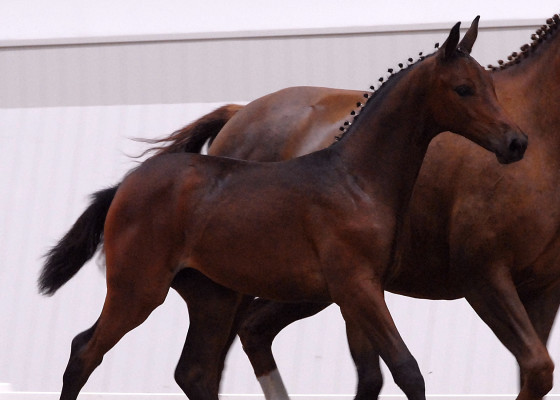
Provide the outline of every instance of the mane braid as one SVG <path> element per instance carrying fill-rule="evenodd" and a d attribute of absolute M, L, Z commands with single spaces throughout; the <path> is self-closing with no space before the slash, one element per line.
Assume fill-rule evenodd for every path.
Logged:
<path fill-rule="evenodd" d="M 407 72 L 409 68 L 428 57 L 432 56 L 435 52 L 427 56 L 423 55 L 423 51 L 419 53 L 419 57 L 415 62 L 412 58 L 408 58 L 408 62 L 405 66 L 403 63 L 398 63 L 399 71 L 395 72 L 394 68 L 388 68 L 389 77 L 381 77 L 378 79 L 379 85 L 376 89 L 375 85 L 370 86 L 371 91 L 367 91 L 363 93 L 364 102 L 357 102 L 355 107 L 358 107 L 350 112 L 351 121 L 347 120 L 339 128 L 342 134 L 335 136 L 335 140 L 331 145 L 331 146 L 341 140 L 346 134 L 352 130 L 353 124 L 358 118 L 370 102 L 371 99 L 376 98 L 382 88 L 391 81 L 398 77 L 402 77 Z M 439 46 L 439 42 L 435 44 L 436 51 Z"/>
<path fill-rule="evenodd" d="M 523 60 L 530 57 L 539 47 L 553 36 L 557 32 L 560 25 L 560 16 L 556 13 L 553 17 L 546 20 L 546 24 L 537 29 L 534 34 L 531 35 L 532 44 L 525 44 L 520 47 L 520 52 L 514 52 L 508 57 L 506 62 L 503 60 L 498 60 L 498 67 L 491 64 L 487 66 L 488 70 L 496 71 L 503 70 L 513 65 L 519 64 Z"/>

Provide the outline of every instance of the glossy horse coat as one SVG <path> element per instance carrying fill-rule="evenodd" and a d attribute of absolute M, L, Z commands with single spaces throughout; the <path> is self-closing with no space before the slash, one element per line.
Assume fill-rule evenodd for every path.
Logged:
<path fill-rule="evenodd" d="M 541 398 L 552 386 L 552 364 L 544 346 L 547 340 L 560 302 L 558 236 L 560 221 L 557 210 L 560 199 L 558 169 L 560 89 L 560 40 L 557 26 L 559 18 L 555 16 L 533 36 L 534 42 L 513 53 L 508 63 L 492 68 L 497 94 L 504 106 L 532 139 L 525 161 L 510 168 L 501 168 L 469 142 L 448 134 L 440 135 L 431 144 L 418 178 L 397 251 L 398 264 L 385 289 L 402 294 L 431 299 L 448 299 L 465 297 L 516 358 L 521 368 L 522 388 L 519 398 Z M 288 120 L 294 125 L 308 119 L 311 107 L 316 118 L 352 108 L 363 99 L 362 92 L 320 88 L 290 88 L 255 101 L 234 116 L 215 139 L 211 153 L 276 161 L 293 151 L 294 156 L 306 150 L 291 147 L 291 134 L 278 122 Z M 258 375 L 264 380 L 276 367 L 270 348 L 274 336 L 289 323 L 316 313 L 326 306 L 321 304 L 298 305 L 274 303 L 260 299 L 253 304 L 239 335 Z M 354 358 L 358 366 L 359 382 L 357 398 L 371 398 L 378 394 L 383 382 L 373 348 L 368 358 Z M 337 128 L 334 124 L 330 131 L 309 129 L 303 137 L 297 137 L 298 143 L 317 143 L 320 147 L 328 145 Z M 350 349 L 366 344 L 362 336 L 349 327 Z M 282 112 L 265 114 L 260 111 L 273 105 Z M 240 125 L 246 128 L 244 145 L 240 145 Z M 256 124 L 265 128 L 267 135 L 257 135 Z M 268 135 L 273 137 L 276 148 L 268 148 Z M 313 108 L 317 103 L 331 106 Z"/>
<path fill-rule="evenodd" d="M 403 237 L 398 248 L 399 269 L 387 283 L 386 289 L 398 293 L 431 299 L 448 299 L 466 297 L 507 348 L 514 354 L 521 368 L 522 388 L 520 398 L 540 398 L 552 385 L 552 364 L 545 347 L 560 301 L 557 234 L 560 224 L 556 210 L 560 198 L 558 168 L 560 89 L 560 41 L 556 15 L 533 35 L 533 43 L 512 54 L 508 63 L 499 62 L 500 67 L 491 67 L 498 97 L 517 122 L 530 134 L 532 144 L 524 162 L 510 168 L 501 168 L 469 142 L 448 134 L 438 136 L 431 145 L 420 173 L 405 223 Z M 299 87 L 282 90 L 252 102 L 234 116 L 214 140 L 210 153 L 240 158 L 274 161 L 304 154 L 311 148 L 327 147 L 348 116 L 343 113 L 364 101 L 363 92 L 321 88 Z M 239 333 L 245 349 L 261 382 L 269 380 L 276 367 L 270 348 L 275 335 L 289 323 L 314 314 L 325 308 L 325 304 L 297 304 L 275 303 L 261 299 L 253 303 Z M 359 382 L 357 398 L 372 398 L 378 394 L 382 383 L 376 352 L 372 350 L 369 357 L 357 359 Z M 365 344 L 362 336 L 349 327 L 350 348 Z M 295 137 L 291 132 L 292 127 L 306 125 L 309 129 Z M 282 387 L 264 388 L 265 392 L 286 392 Z M 329 131 L 318 121 L 332 121 Z M 473 280 L 468 275 L 472 272 L 480 277 Z"/>
<path fill-rule="evenodd" d="M 60 399 L 73 399 L 106 352 L 127 332 L 142 322 L 163 300 L 175 277 L 184 267 L 199 270 L 216 282 L 242 293 L 289 301 L 336 301 L 349 324 L 356 325 L 376 347 L 392 372 L 395 380 L 409 398 L 425 398 L 423 381 L 415 361 L 400 338 L 383 300 L 383 280 L 392 269 L 396 236 L 427 146 L 436 133 L 450 129 L 495 152 L 501 162 L 519 161 L 525 150 L 527 139 L 497 104 L 490 78 L 468 54 L 476 36 L 476 28 L 470 30 L 458 48 L 458 29 L 456 25 L 441 50 L 393 77 L 375 95 L 356 123 L 335 147 L 287 162 L 266 164 L 182 154 L 154 157 L 125 178 L 110 206 L 105 225 L 108 294 L 100 317 L 94 327 L 75 337 Z M 205 323 L 232 323 L 232 312 L 237 307 L 240 297 L 227 289 L 214 285 L 221 313 Z M 211 397 L 214 386 L 207 393 L 197 392 L 197 398 Z M 47 290 L 49 273 L 44 271 L 42 283 Z"/>

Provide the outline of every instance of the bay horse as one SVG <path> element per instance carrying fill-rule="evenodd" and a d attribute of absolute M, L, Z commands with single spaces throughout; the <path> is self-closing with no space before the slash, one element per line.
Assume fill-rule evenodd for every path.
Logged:
<path fill-rule="evenodd" d="M 559 18 L 556 14 L 532 36 L 533 42 L 508 57 L 508 62 L 499 61 L 499 67 L 490 66 L 499 100 L 514 119 L 531 137 L 532 143 L 523 163 L 504 169 L 488 160 L 487 155 L 469 142 L 448 134 L 438 135 L 430 146 L 412 195 L 409 212 L 405 215 L 402 238 L 396 247 L 399 271 L 387 282 L 386 289 L 393 292 L 428 299 L 451 299 L 465 297 L 502 342 L 515 356 L 520 367 L 522 387 L 519 398 L 541 398 L 552 386 L 552 364 L 545 348 L 560 302 L 560 255 L 558 246 L 560 223 L 557 209 L 560 196 L 558 163 L 560 114 L 560 49 Z M 328 146 L 346 117 L 344 113 L 363 101 L 363 92 L 322 88 L 301 87 L 285 89 L 254 101 L 241 110 L 231 106 L 223 107 L 235 114 L 214 139 L 208 153 L 244 159 L 278 161 Z M 280 303 L 258 298 L 252 303 L 238 333 L 268 399 L 288 398 L 271 351 L 271 344 L 278 332 L 293 321 L 315 314 L 326 307 L 326 303 L 306 304 Z M 383 382 L 376 351 L 372 348 L 366 358 L 358 348 L 370 346 L 361 334 L 348 326 L 349 345 L 358 369 L 357 399 L 377 398 Z M 192 139 L 178 134 L 172 139 L 175 148 Z M 290 129 L 306 124 L 307 129 L 295 137 Z M 464 280 L 468 272 L 474 272 L 480 281 Z M 422 282 L 422 291 L 412 290 L 410 282 Z M 173 148 L 161 146 L 160 153 Z M 508 183 L 519 183 L 514 189 Z"/>
<path fill-rule="evenodd" d="M 163 300 L 181 271 L 198 271 L 214 281 L 211 301 L 197 304 L 201 310 L 193 322 L 210 327 L 226 342 L 243 294 L 285 301 L 334 302 L 338 304 L 347 323 L 364 332 L 389 367 L 397 384 L 410 399 L 425 399 L 424 382 L 416 362 L 399 335 L 384 302 L 383 288 L 396 260 L 395 248 L 414 183 L 430 141 L 440 132 L 451 130 L 494 152 L 502 164 L 522 159 L 527 143 L 526 136 L 497 103 L 491 77 L 469 54 L 476 37 L 475 23 L 459 44 L 459 22 L 453 28 L 441 49 L 393 75 L 374 94 L 360 115 L 337 144 L 302 157 L 278 163 L 259 163 L 187 153 L 162 155 L 150 159 L 125 177 L 110 204 L 103 231 L 107 264 L 107 295 L 100 317 L 92 327 L 76 336 L 72 343 L 70 359 L 64 375 L 61 400 L 75 399 L 91 373 L 101 362 L 104 354 L 129 331 L 142 323 Z M 51 293 L 76 272 L 70 269 L 54 271 L 47 262 L 39 284 L 45 293 Z M 209 387 L 196 387 L 190 398 L 214 398 L 215 383 Z"/>

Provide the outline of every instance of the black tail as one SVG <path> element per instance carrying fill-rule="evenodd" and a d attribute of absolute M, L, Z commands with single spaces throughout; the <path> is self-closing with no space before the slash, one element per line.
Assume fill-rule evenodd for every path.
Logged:
<path fill-rule="evenodd" d="M 46 259 L 38 283 L 40 293 L 51 296 L 78 272 L 87 261 L 92 258 L 102 241 L 105 219 L 112 201 L 118 189 L 118 184 L 116 186 L 94 193 L 90 204 L 62 239 L 45 255 Z"/>
<path fill-rule="evenodd" d="M 161 154 L 185 152 L 199 153 L 205 143 L 209 140 L 211 143 L 223 127 L 243 106 L 233 104 L 229 104 L 221 107 L 205 115 L 184 127 L 174 132 L 170 136 L 160 139 L 136 139 L 136 140 L 160 145 L 149 149 L 138 156 L 140 157 L 148 153 L 154 152 L 156 156 Z"/>
<path fill-rule="evenodd" d="M 78 272 L 86 262 L 92 258 L 102 242 L 105 219 L 118 188 L 119 185 L 94 193 L 90 204 L 62 239 L 45 255 L 46 259 L 38 283 L 40 293 L 47 295 L 52 295 Z M 228 120 L 240 110 L 243 106 L 231 104 L 219 108 L 170 135 L 169 137 L 157 140 L 142 140 L 152 143 L 170 143 L 149 150 L 146 152 L 155 151 L 156 156 L 160 154 L 182 152 L 200 152 L 202 147 L 207 140 L 213 140 Z"/>

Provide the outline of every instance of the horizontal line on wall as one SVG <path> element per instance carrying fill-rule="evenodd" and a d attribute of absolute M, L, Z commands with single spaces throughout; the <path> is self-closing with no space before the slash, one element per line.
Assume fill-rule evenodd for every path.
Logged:
<path fill-rule="evenodd" d="M 14 39 L 0 40 L 0 48 L 34 47 L 51 46 L 67 46 L 101 44 L 135 43 L 177 41 L 224 40 L 231 39 L 285 37 L 314 36 L 347 35 L 382 33 L 400 33 L 430 31 L 448 30 L 454 22 L 444 22 L 420 24 L 387 25 L 367 26 L 312 28 L 270 30 L 195 32 L 184 33 L 128 35 L 112 36 L 68 37 L 46 38 Z M 499 20 L 481 22 L 480 29 L 514 28 L 536 26 L 543 24 L 545 19 Z M 464 29 L 468 28 L 470 21 L 463 24 Z"/>
<path fill-rule="evenodd" d="M 80 399 L 89 400 L 133 400 L 145 398 L 152 400 L 164 400 L 185 399 L 184 394 L 180 393 L 80 393 Z M 512 400 L 517 396 L 513 394 L 471 394 L 467 395 L 463 394 L 429 394 L 425 396 L 427 400 L 451 399 L 456 400 Z M 57 400 L 60 394 L 56 392 L 11 392 L 9 393 L 0 393 L 0 400 Z M 332 400 L 351 400 L 354 396 L 349 394 L 345 395 L 341 394 L 329 395 L 330 394 L 304 395 L 294 394 L 289 396 L 293 400 L 317 400 L 318 398 Z M 219 400 L 238 400 L 243 399 L 264 400 L 264 396 L 256 394 L 221 394 Z M 381 400 L 406 399 L 405 395 L 382 395 L 378 398 Z M 547 399 L 560 399 L 560 394 L 548 394 Z"/>

